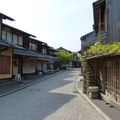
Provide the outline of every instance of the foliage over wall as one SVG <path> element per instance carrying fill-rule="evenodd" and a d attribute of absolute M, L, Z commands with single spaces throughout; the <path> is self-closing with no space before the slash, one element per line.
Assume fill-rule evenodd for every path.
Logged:
<path fill-rule="evenodd" d="M 84 50 L 83 56 L 81 56 L 81 60 L 85 59 L 86 58 L 93 57 L 99 55 L 112 54 L 116 54 L 120 53 L 120 42 L 112 44 L 103 44 L 102 42 L 98 42 L 88 48 L 85 52 Z"/>
<path fill-rule="evenodd" d="M 80 59 L 82 66 L 83 69 L 87 69 L 86 65 L 87 67 L 88 65 L 88 61 L 87 63 L 88 59 L 90 59 L 96 57 L 102 56 L 105 55 L 103 56 L 108 55 L 115 55 L 120 54 L 120 42 L 115 43 L 111 44 L 103 44 L 103 43 L 99 41 L 100 42 L 95 43 L 95 44 L 90 46 L 86 51 L 84 51 L 83 55 L 81 55 Z"/>

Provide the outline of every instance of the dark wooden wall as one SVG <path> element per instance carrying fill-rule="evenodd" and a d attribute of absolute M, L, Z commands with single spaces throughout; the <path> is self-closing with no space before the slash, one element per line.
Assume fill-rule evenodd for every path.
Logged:
<path fill-rule="evenodd" d="M 116 101 L 120 102 L 120 56 L 105 56 L 107 57 L 98 58 L 90 60 L 91 65 L 93 70 L 94 70 L 95 75 L 95 79 L 97 82 L 99 86 L 102 93 L 106 95 L 108 95 L 105 93 L 109 93 L 111 98 Z"/>
<path fill-rule="evenodd" d="M 116 42 L 120 42 L 120 0 L 106 0 L 106 4 L 107 8 L 106 11 L 107 17 L 108 27 L 107 25 L 108 29 L 108 42 L 111 43 Z"/>

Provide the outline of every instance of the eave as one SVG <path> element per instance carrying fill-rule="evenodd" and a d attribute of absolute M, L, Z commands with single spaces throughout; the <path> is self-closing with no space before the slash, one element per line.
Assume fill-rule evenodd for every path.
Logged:
<path fill-rule="evenodd" d="M 25 36 L 37 37 L 33 35 L 21 30 L 16 28 L 3 23 L 2 22 L 2 26 L 5 27 L 10 28 L 10 29 L 12 33 L 21 34 Z"/>
<path fill-rule="evenodd" d="M 0 18 L 5 19 L 12 21 L 16 21 L 14 19 L 4 14 L 0 13 Z"/>

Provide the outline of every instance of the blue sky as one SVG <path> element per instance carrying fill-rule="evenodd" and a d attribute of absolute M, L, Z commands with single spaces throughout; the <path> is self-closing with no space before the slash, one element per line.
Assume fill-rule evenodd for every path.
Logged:
<path fill-rule="evenodd" d="M 72 51 L 76 51 L 80 50 L 80 37 L 85 34 L 91 31 L 92 31 L 93 20 L 93 16 L 92 12 L 93 12 L 92 6 L 92 2 L 96 0 L 19 0 L 21 1 L 13 0 L 0 0 L 1 4 L 0 5 L 0 12 L 4 13 L 12 17 L 17 21 L 15 22 L 7 22 L 8 24 L 23 30 L 32 34 L 36 35 L 38 40 L 39 39 L 47 43 L 55 48 L 57 48 L 61 46 Z"/>

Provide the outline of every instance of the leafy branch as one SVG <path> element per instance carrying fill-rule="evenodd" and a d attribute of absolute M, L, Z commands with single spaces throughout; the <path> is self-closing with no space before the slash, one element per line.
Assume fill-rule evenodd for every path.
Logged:
<path fill-rule="evenodd" d="M 89 57 L 97 55 L 111 54 L 115 54 L 120 53 L 120 43 L 108 44 L 103 44 L 102 42 L 99 42 L 95 43 L 95 44 L 91 46 L 85 51 L 84 52 L 83 56 L 88 57 Z"/>

